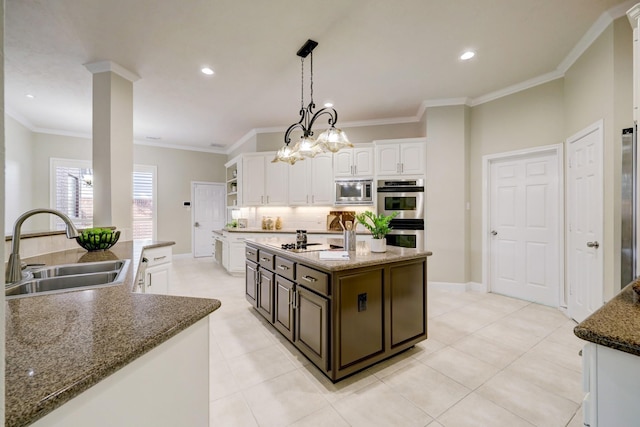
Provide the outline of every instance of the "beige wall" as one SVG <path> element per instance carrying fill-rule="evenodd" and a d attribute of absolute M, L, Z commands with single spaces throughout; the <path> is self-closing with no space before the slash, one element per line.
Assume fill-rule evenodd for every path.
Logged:
<path fill-rule="evenodd" d="M 632 126 L 632 31 L 628 21 L 625 17 L 617 20 L 604 31 L 601 35 L 565 74 L 565 137 L 569 137 L 590 125 L 602 119 L 604 123 L 604 146 L 603 153 L 604 175 L 604 231 L 602 248 L 604 259 L 604 299 L 609 300 L 620 288 L 620 199 L 621 177 L 620 171 L 621 153 L 621 142 L 620 133 L 622 128 Z"/>
<path fill-rule="evenodd" d="M 444 282 L 465 283 L 469 281 L 468 247 L 467 228 L 469 211 L 466 209 L 468 180 L 468 151 L 467 118 L 469 114 L 469 108 L 465 106 L 452 106 L 448 107 L 430 108 L 426 110 L 426 132 L 427 138 L 426 229 L 427 247 L 434 253 L 429 262 L 429 281 Z"/>
<path fill-rule="evenodd" d="M 174 254 L 191 253 L 191 211 L 183 206 L 183 201 L 191 201 L 191 181 L 224 182 L 224 165 L 227 155 L 134 145 L 133 159 L 135 164 L 152 165 L 157 166 L 158 218 L 157 231 L 159 240 L 171 240 L 176 242 Z M 32 157 L 29 162 L 39 166 L 33 168 L 31 179 L 33 197 L 30 205 L 26 199 L 21 201 L 22 212 L 35 207 L 48 207 L 50 203 L 50 158 L 78 159 L 92 161 L 92 145 L 89 139 L 31 132 L 8 117 L 8 121 L 15 128 L 13 132 L 27 139 L 30 134 L 33 145 Z M 48 218 L 44 215 L 38 215 L 31 218 L 25 225 L 31 224 L 29 230 L 47 230 L 49 226 Z M 8 140 L 7 145 L 13 145 Z"/>
<path fill-rule="evenodd" d="M 191 234 L 192 230 L 191 209 L 183 207 L 183 201 L 191 201 L 191 181 L 216 182 L 225 182 L 225 169 L 224 164 L 227 159 L 226 155 L 134 145 L 134 164 L 157 165 L 157 187 L 158 199 L 157 204 L 158 222 L 157 226 L 158 240 L 167 240 L 177 242 L 173 250 L 174 254 L 192 253 Z"/>
<path fill-rule="evenodd" d="M 425 135 L 424 124 L 418 121 L 414 121 L 416 122 L 382 125 L 353 127 L 349 128 L 346 127 L 340 128 L 347 133 L 349 140 L 353 143 L 370 143 L 375 140 L 407 138 L 421 137 Z M 284 131 L 282 132 L 261 133 L 256 136 L 256 151 L 275 151 L 281 148 L 284 144 Z M 292 144 L 295 144 L 300 135 L 299 132 L 296 136 L 292 135 Z M 325 129 L 319 126 L 317 132 L 321 132 Z"/>
<path fill-rule="evenodd" d="M 470 232 L 469 236 L 471 281 L 481 283 L 482 277 L 482 158 L 486 155 L 518 150 L 526 148 L 562 143 L 564 139 L 563 80 L 559 79 L 471 108 L 470 117 L 469 184 L 470 216 Z"/>

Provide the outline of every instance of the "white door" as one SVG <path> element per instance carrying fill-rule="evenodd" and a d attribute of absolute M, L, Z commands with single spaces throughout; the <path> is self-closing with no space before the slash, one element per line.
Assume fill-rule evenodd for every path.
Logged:
<path fill-rule="evenodd" d="M 561 274 L 560 232 L 559 201 L 558 158 L 555 152 L 546 152 L 532 153 L 516 157 L 508 157 L 492 161 L 490 167 L 490 192 L 489 196 L 490 218 L 490 290 L 494 292 L 555 307 L 559 305 Z"/>
<path fill-rule="evenodd" d="M 192 208 L 193 216 L 193 251 L 194 257 L 205 257 L 213 255 L 213 245 L 214 243 L 212 230 L 216 229 L 221 230 L 225 224 L 225 201 L 226 193 L 225 184 L 217 183 L 192 183 L 193 204 Z"/>
<path fill-rule="evenodd" d="M 582 321 L 603 304 L 603 195 L 602 150 L 603 140 L 602 123 L 600 122 L 567 140 L 568 161 L 567 228 L 568 232 L 567 251 L 567 274 L 569 289 L 568 307 L 570 316 L 577 321 Z"/>

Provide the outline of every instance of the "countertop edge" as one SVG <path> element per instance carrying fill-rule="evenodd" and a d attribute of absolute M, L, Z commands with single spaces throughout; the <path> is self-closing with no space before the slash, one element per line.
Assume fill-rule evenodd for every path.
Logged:
<path fill-rule="evenodd" d="M 179 311 L 173 321 L 166 322 L 152 334 L 137 341 L 126 344 L 102 363 L 94 363 L 79 370 L 77 374 L 72 373 L 60 381 L 50 384 L 36 399 L 36 395 L 23 396 L 19 394 L 15 395 L 21 404 L 5 408 L 5 422 L 7 426 L 21 426 L 28 425 L 45 416 L 117 371 L 214 312 L 222 305 L 218 299 L 172 295 L 144 294 L 132 292 L 137 274 L 138 260 L 145 249 L 149 249 L 175 245 L 173 241 L 128 241 L 123 251 L 115 251 L 121 259 L 132 258 L 131 271 L 127 275 L 122 289 L 118 291 L 116 287 L 99 288 L 95 291 L 118 294 L 117 301 L 121 304 L 129 304 L 134 307 L 141 304 L 158 304 L 158 307 L 169 307 L 171 300 L 182 301 L 182 305 L 187 305 L 190 309 Z M 32 259 L 60 256 L 65 259 L 70 256 L 83 257 L 90 253 L 90 259 L 84 259 L 84 262 L 91 262 L 104 257 L 108 258 L 114 255 L 111 251 L 87 252 L 74 249 L 33 257 Z M 76 301 L 76 297 L 70 296 L 67 305 L 81 304 L 81 297 Z M 45 301 L 48 297 L 56 298 L 56 294 L 49 296 L 35 296 L 33 301 Z M 12 343 L 16 339 L 7 337 L 7 342 Z M 10 380 L 16 385 L 16 380 L 12 375 Z M 6 304 L 21 300 L 9 300 Z M 72 295 L 72 292 L 57 295 Z M 193 300 L 193 305 L 188 301 Z"/>
<path fill-rule="evenodd" d="M 607 347 L 640 357 L 640 304 L 638 295 L 632 289 L 633 282 L 624 288 L 613 298 L 573 328 L 574 335 L 583 340 Z"/>

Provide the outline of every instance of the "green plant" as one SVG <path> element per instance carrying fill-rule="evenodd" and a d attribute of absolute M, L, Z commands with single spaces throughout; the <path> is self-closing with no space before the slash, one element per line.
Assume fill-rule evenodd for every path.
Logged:
<path fill-rule="evenodd" d="M 383 239 L 392 229 L 389 225 L 391 220 L 397 216 L 400 212 L 394 212 L 390 215 L 381 214 L 377 215 L 370 211 L 366 211 L 356 215 L 356 220 L 364 226 L 371 232 L 374 239 Z"/>
<path fill-rule="evenodd" d="M 237 228 L 238 226 L 238 221 L 234 219 L 229 223 L 226 224 L 226 227 L 229 228 Z"/>

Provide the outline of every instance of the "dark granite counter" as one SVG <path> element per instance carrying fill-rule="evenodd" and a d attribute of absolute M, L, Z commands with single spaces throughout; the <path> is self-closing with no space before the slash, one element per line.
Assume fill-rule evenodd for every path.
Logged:
<path fill-rule="evenodd" d="M 291 239 L 271 238 L 264 238 L 260 239 L 248 239 L 247 243 L 252 244 L 276 254 L 280 254 L 294 260 L 310 266 L 314 266 L 327 271 L 339 271 L 379 264 L 390 263 L 405 260 L 422 258 L 426 256 L 431 256 L 432 252 L 418 249 L 404 248 L 387 245 L 387 251 L 384 253 L 373 253 L 366 249 L 361 245 L 357 245 L 357 250 L 349 252 L 349 260 L 324 260 L 320 259 L 320 251 L 316 251 L 299 253 L 280 249 L 281 243 L 291 243 Z M 315 239 L 312 241 L 327 244 L 333 244 L 333 239 Z M 343 244 L 341 239 L 335 241 L 336 244 Z"/>
<path fill-rule="evenodd" d="M 574 328 L 575 335 L 584 340 L 605 346 L 635 355 L 640 357 L 640 303 L 638 295 L 634 292 L 631 283 L 606 304 Z"/>
<path fill-rule="evenodd" d="M 133 293 L 134 280 L 143 249 L 174 244 L 172 242 L 119 242 L 109 251 L 87 252 L 81 248 L 24 259 L 27 263 L 44 263 L 48 265 L 100 261 L 111 259 L 132 259 L 123 285 L 8 300 L 5 307 L 6 339 L 6 356 L 5 387 L 6 393 L 5 426 L 23 426 L 32 423 L 137 358 L 208 315 L 220 307 L 220 300 Z"/>

